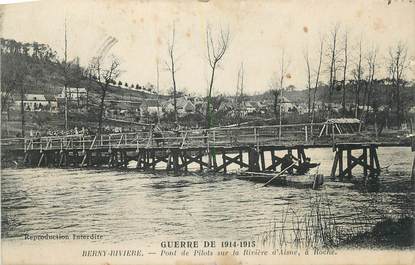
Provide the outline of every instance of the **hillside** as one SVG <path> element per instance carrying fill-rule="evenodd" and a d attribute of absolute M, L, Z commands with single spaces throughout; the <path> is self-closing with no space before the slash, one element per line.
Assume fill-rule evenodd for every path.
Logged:
<path fill-rule="evenodd" d="M 85 68 L 79 65 L 79 60 L 75 59 L 66 64 L 60 61 L 53 49 L 45 44 L 35 43 L 21 43 L 14 40 L 1 38 L 1 91 L 2 131 L 3 135 L 14 135 L 21 130 L 21 109 L 17 106 L 24 94 L 38 94 L 55 97 L 61 94 L 66 80 L 68 87 L 85 88 L 88 94 L 87 107 L 82 106 L 84 111 L 79 111 L 79 106 L 69 106 L 69 113 L 70 127 L 89 125 L 97 121 L 100 90 L 97 82 L 87 77 Z M 158 96 L 149 88 L 137 85 L 128 88 L 113 80 L 108 88 L 105 101 L 115 101 L 122 100 L 134 102 L 141 102 L 145 99 L 153 99 Z M 60 129 L 64 129 L 64 114 L 62 108 L 57 113 L 36 113 L 25 111 L 25 123 L 26 131 L 32 129 L 38 129 L 45 126 Z M 113 126 L 115 122 L 106 122 Z"/>

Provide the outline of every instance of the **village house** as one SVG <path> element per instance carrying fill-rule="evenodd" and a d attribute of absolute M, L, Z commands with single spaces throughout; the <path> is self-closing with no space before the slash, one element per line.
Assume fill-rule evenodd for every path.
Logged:
<path fill-rule="evenodd" d="M 48 102 L 49 110 L 49 111 L 53 112 L 57 112 L 58 110 L 58 103 L 55 95 L 53 95 L 45 94 L 44 96 L 47 102 Z"/>
<path fill-rule="evenodd" d="M 56 111 L 58 106 L 55 96 L 51 95 L 35 94 L 25 94 L 24 97 L 23 101 L 23 105 L 26 111 Z M 21 104 L 21 100 L 15 100 L 16 104 L 19 108 Z"/>
<path fill-rule="evenodd" d="M 247 115 L 255 113 L 258 108 L 257 102 L 251 101 L 249 102 L 245 102 L 245 103 L 243 107 L 243 111 L 242 112 L 246 115 Z"/>
<path fill-rule="evenodd" d="M 235 108 L 236 103 L 232 102 L 229 100 L 223 100 L 225 101 L 221 102 L 220 107 L 219 105 L 218 111 L 229 112 L 229 111 L 233 111 Z"/>
<path fill-rule="evenodd" d="M 86 88 L 79 88 L 71 87 L 67 87 L 66 90 L 66 94 L 69 100 L 79 100 L 83 98 L 86 98 L 87 94 L 87 92 Z M 65 98 L 65 88 L 63 88 L 62 87 L 61 92 L 58 96 L 60 98 Z"/>
<path fill-rule="evenodd" d="M 160 103 L 157 99 L 146 99 L 148 100 L 144 100 L 140 106 L 140 111 L 141 117 L 145 116 L 146 115 L 159 115 L 159 117 L 162 113 L 162 107 Z"/>
<path fill-rule="evenodd" d="M 193 113 L 196 111 L 196 107 L 194 103 L 185 96 L 183 97 L 176 98 L 176 102 L 177 112 L 179 116 L 183 116 L 186 114 Z M 174 110 L 174 101 L 172 98 L 163 104 L 163 111 L 166 113 L 173 112 Z"/>

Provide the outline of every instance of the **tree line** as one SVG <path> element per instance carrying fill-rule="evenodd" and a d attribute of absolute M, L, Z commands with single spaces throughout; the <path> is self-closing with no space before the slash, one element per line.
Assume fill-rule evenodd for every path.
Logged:
<path fill-rule="evenodd" d="M 370 112 L 375 112 L 380 103 L 379 87 L 386 88 L 387 108 L 387 116 L 392 113 L 398 126 L 406 118 L 403 91 L 408 85 L 407 74 L 411 58 L 406 43 L 398 42 L 390 47 L 386 56 L 380 57 L 378 48 L 375 44 L 365 45 L 363 37 L 351 42 L 349 31 L 337 24 L 325 35 L 321 35 L 314 51 L 305 46 L 303 55 L 306 73 L 307 113 L 309 122 L 315 122 L 317 109 L 316 105 L 319 100 L 324 103 L 324 118 L 353 117 L 365 121 L 369 120 Z M 27 91 L 28 84 L 48 83 L 52 80 L 45 80 L 45 68 L 53 68 L 56 83 L 78 87 L 82 84 L 88 84 L 98 96 L 98 132 L 101 132 L 105 101 L 110 87 L 124 84 L 120 81 L 116 81 L 122 73 L 119 59 L 113 56 L 109 58 L 104 54 L 94 55 L 87 67 L 80 67 L 78 58 L 68 61 L 59 59 L 55 51 L 47 45 L 38 43 L 23 43 L 13 40 L 0 38 L 3 70 L 1 74 L 2 90 L 2 112 L 7 106 L 8 97 L 13 93 L 19 96 L 21 103 Z M 207 85 L 206 100 L 207 104 L 205 116 L 207 128 L 215 125 L 215 114 L 211 104 L 214 97 L 214 82 L 225 55 L 230 45 L 230 30 L 220 27 L 216 34 L 209 24 L 206 28 L 206 62 L 210 71 Z M 282 105 L 287 88 L 286 80 L 290 78 L 290 57 L 284 48 L 274 51 L 280 54 L 279 60 L 275 65 L 276 74 L 271 78 L 269 89 L 273 102 L 272 112 L 276 121 L 283 123 Z M 177 124 L 177 112 L 178 82 L 176 74 L 180 69 L 180 64 L 176 54 L 176 29 L 173 23 L 171 35 L 167 45 L 166 71 L 170 72 L 174 110 L 173 120 Z M 244 67 L 241 61 L 236 88 L 236 112 L 241 109 L 246 97 L 244 93 Z M 340 99 L 341 113 L 335 113 L 333 105 Z M 21 114 L 22 118 L 22 133 L 24 136 L 24 109 L 22 104 Z M 140 89 L 141 85 L 125 83 L 125 86 Z M 324 95 L 317 93 L 323 87 Z M 157 77 L 159 73 L 157 61 Z M 351 104 L 355 107 L 347 109 Z"/>
<path fill-rule="evenodd" d="M 386 95 L 378 95 L 379 87 L 387 87 L 387 115 L 394 113 L 396 120 L 396 125 L 400 126 L 406 116 L 403 106 L 402 90 L 409 85 L 407 78 L 411 58 L 408 53 L 408 47 L 406 43 L 399 41 L 389 47 L 386 55 L 380 55 L 378 46 L 374 44 L 365 45 L 363 36 L 351 42 L 350 37 L 350 31 L 342 27 L 337 23 L 328 33 L 320 36 L 316 50 L 310 52 L 308 46 L 304 48 L 303 55 L 306 73 L 307 107 L 310 122 L 314 122 L 316 113 L 316 101 L 321 100 L 325 105 L 325 119 L 336 117 L 355 117 L 367 123 L 371 108 L 374 113 L 380 105 L 379 99 Z M 274 100 L 274 111 L 276 119 L 281 119 L 282 114 L 277 107 L 282 103 L 280 99 L 282 93 L 286 87 L 284 81 L 289 71 L 289 59 L 282 48 L 277 74 L 271 79 L 270 90 Z M 334 111 L 333 104 L 340 98 L 341 107 L 340 114 Z M 321 98 L 316 98 L 317 89 L 326 86 L 325 93 Z M 353 111 L 347 110 L 346 105 L 353 105 Z M 353 94 L 355 98 L 351 99 L 346 94 Z"/>

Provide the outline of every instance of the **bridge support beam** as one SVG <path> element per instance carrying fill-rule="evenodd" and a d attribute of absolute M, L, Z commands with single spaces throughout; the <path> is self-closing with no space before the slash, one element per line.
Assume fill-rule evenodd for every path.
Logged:
<path fill-rule="evenodd" d="M 292 156 L 295 164 L 290 171 L 292 173 L 297 173 L 302 174 L 301 170 L 303 166 L 303 164 L 307 159 L 305 152 L 305 149 L 303 145 L 296 146 L 292 146 L 286 147 L 279 146 L 269 147 L 265 149 L 260 149 L 261 157 L 261 167 L 262 171 L 276 171 L 278 167 L 282 166 L 282 164 L 284 159 L 284 155 L 277 155 L 276 152 L 281 150 L 284 153 L 288 154 Z M 271 164 L 267 166 L 264 151 L 269 151 L 271 155 Z"/>
<path fill-rule="evenodd" d="M 360 166 L 363 170 L 363 177 L 376 178 L 380 175 L 380 166 L 376 149 L 378 146 L 374 144 L 337 144 L 334 148 L 335 154 L 331 172 L 331 179 L 337 179 L 343 181 L 347 180 L 350 181 L 353 177 L 352 171 L 356 166 Z M 344 152 L 346 152 L 346 166 L 344 169 L 344 156 Z M 356 156 L 352 151 L 361 153 Z"/>

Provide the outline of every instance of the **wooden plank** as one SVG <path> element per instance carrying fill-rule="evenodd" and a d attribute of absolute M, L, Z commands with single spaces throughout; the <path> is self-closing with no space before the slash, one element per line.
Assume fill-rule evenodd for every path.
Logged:
<path fill-rule="evenodd" d="M 277 167 L 281 164 L 282 164 L 282 158 L 281 158 L 277 156 L 272 154 L 272 165 L 266 168 L 266 170 L 276 170 Z"/>
<path fill-rule="evenodd" d="M 351 164 L 351 159 L 352 155 L 351 153 L 351 149 L 348 149 L 346 150 L 347 154 L 347 169 L 344 171 L 347 172 L 347 177 L 350 179 L 352 177 Z"/>
<path fill-rule="evenodd" d="M 186 166 L 194 162 L 200 165 L 200 170 L 203 170 L 203 166 L 207 167 L 208 168 L 209 166 L 210 165 L 202 160 L 202 159 L 204 155 L 203 153 L 200 153 L 194 156 L 190 155 L 192 154 L 184 153 L 185 160 L 184 165 L 185 166 Z"/>
<path fill-rule="evenodd" d="M 239 149 L 239 153 L 241 164 L 240 163 L 240 168 L 243 168 L 243 163 L 242 165 L 243 161 L 243 154 L 242 149 Z"/>
<path fill-rule="evenodd" d="M 178 154 L 177 150 L 174 150 L 173 153 L 173 169 L 176 174 L 179 170 Z"/>
<path fill-rule="evenodd" d="M 261 167 L 262 171 L 265 171 L 266 167 L 265 162 L 265 157 L 264 150 L 261 149 L 260 152 L 261 163 Z"/>
<path fill-rule="evenodd" d="M 84 155 L 83 159 L 81 163 L 81 167 L 84 167 L 85 161 L 86 161 L 88 157 L 88 153 L 90 152 L 86 151 Z"/>
<path fill-rule="evenodd" d="M 411 179 L 411 185 L 412 189 L 415 189 L 415 157 L 414 155 L 413 166 L 412 164 Z"/>
<path fill-rule="evenodd" d="M 367 149 L 365 146 L 363 149 L 363 161 L 364 159 L 363 164 L 364 162 L 363 168 L 363 172 L 365 177 L 367 177 L 368 173 L 367 162 Z"/>
<path fill-rule="evenodd" d="M 331 172 L 330 176 L 333 180 L 336 176 L 335 176 L 336 174 L 337 166 L 339 159 L 339 155 L 338 150 L 335 154 L 335 155 L 333 163 Z M 339 172 L 339 176 L 343 175 L 342 174 L 342 172 Z"/>
<path fill-rule="evenodd" d="M 244 163 L 240 161 L 240 155 L 238 155 L 235 157 L 230 157 L 224 154 L 223 155 L 223 161 L 224 161 L 222 165 L 218 166 L 215 170 L 215 172 L 218 172 L 223 169 L 225 170 L 226 166 L 227 166 L 233 163 L 237 164 L 241 166 L 241 165 L 249 168 L 250 167 L 249 165 Z"/>
<path fill-rule="evenodd" d="M 376 170 L 379 174 L 380 172 L 380 165 L 377 154 L 376 147 L 373 147 L 373 151 L 374 159 L 376 167 Z"/>
<path fill-rule="evenodd" d="M 38 165 L 36 166 L 40 167 L 43 160 L 45 156 L 45 152 L 42 152 L 42 153 L 38 162 Z"/>
<path fill-rule="evenodd" d="M 226 162 L 227 164 L 225 153 L 222 152 L 222 162 L 224 173 L 228 172 L 227 171 L 227 167 L 225 166 L 227 166 Z"/>
<path fill-rule="evenodd" d="M 249 151 L 249 171 L 251 171 L 255 172 L 259 171 L 259 167 L 258 160 L 259 156 L 257 151 L 255 149 L 251 148 Z"/>
<path fill-rule="evenodd" d="M 340 176 L 341 172 L 343 172 L 343 149 L 338 149 L 338 156 L 339 154 L 338 159 L 339 170 L 339 174 Z M 343 180 L 342 178 L 341 181 Z"/>

